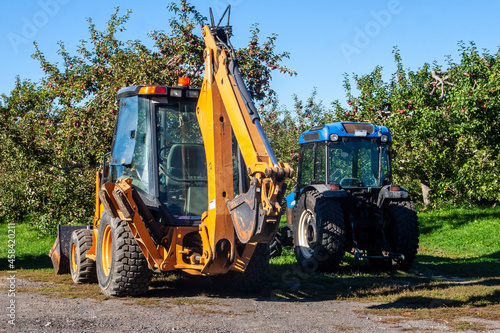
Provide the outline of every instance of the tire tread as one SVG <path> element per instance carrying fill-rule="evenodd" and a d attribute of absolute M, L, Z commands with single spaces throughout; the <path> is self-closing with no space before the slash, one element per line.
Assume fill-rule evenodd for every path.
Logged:
<path fill-rule="evenodd" d="M 104 286 L 100 283 L 102 292 L 108 296 L 116 296 L 120 297 L 131 296 L 138 296 L 148 291 L 153 272 L 148 267 L 148 263 L 130 230 L 126 221 L 123 221 L 117 218 L 109 222 L 112 228 L 114 223 L 116 230 L 112 230 L 113 240 L 115 253 L 113 253 L 113 261 L 109 277 L 110 281 Z M 98 270 L 98 275 L 104 274 Z"/>
<path fill-rule="evenodd" d="M 393 268 L 399 269 L 405 271 L 409 270 L 416 258 L 419 245 L 419 223 L 415 207 L 412 201 L 408 200 L 403 201 L 393 201 L 388 204 L 386 213 L 389 218 L 389 230 L 385 233 L 390 235 L 391 243 L 390 241 L 391 251 L 397 253 L 401 253 L 405 256 L 405 260 L 393 260 L 392 263 Z"/>
<path fill-rule="evenodd" d="M 346 237 L 345 224 L 342 209 L 339 201 L 335 198 L 327 198 L 317 191 L 313 190 L 302 194 L 302 196 L 311 196 L 310 202 L 314 202 L 314 208 L 317 224 L 321 219 L 321 226 L 317 226 L 318 239 L 321 240 L 314 250 L 313 258 L 305 259 L 300 252 L 298 241 L 298 225 L 302 210 L 294 209 L 293 223 L 294 225 L 294 247 L 297 260 L 303 269 L 307 271 L 313 271 L 332 272 L 337 270 L 343 258 L 345 251 Z M 308 197 L 302 197 L 297 204 L 302 204 L 302 200 L 308 200 Z"/>
<path fill-rule="evenodd" d="M 73 232 L 70 244 L 70 254 L 71 250 L 72 244 L 75 244 L 78 255 L 79 260 L 77 264 L 77 271 L 75 272 L 72 271 L 72 265 L 70 261 L 70 270 L 73 281 L 78 284 L 89 283 L 94 283 L 97 281 L 96 266 L 96 262 L 86 257 L 86 254 L 92 246 L 92 230 L 86 229 L 78 229 Z"/>

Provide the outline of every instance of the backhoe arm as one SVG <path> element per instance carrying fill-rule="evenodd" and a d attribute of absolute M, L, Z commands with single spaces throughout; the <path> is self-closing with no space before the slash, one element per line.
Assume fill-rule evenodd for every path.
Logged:
<path fill-rule="evenodd" d="M 267 242 L 272 240 L 278 227 L 281 210 L 280 202 L 285 191 L 285 180 L 293 174 L 291 168 L 286 164 L 278 163 L 260 123 L 260 119 L 242 78 L 228 42 L 228 28 L 204 26 L 203 31 L 206 47 L 204 55 L 205 61 L 205 74 L 197 109 L 197 114 L 204 140 L 207 163 L 209 190 L 209 210 L 205 216 L 204 223 L 213 225 L 207 230 L 213 230 L 213 234 L 208 236 L 215 245 L 223 239 L 231 239 L 230 234 L 236 232 L 240 243 Z M 234 197 L 233 179 L 232 134 L 238 144 L 250 178 L 250 186 L 247 192 Z M 214 254 L 221 250 L 214 248 Z M 232 222 L 228 224 L 229 214 Z"/>

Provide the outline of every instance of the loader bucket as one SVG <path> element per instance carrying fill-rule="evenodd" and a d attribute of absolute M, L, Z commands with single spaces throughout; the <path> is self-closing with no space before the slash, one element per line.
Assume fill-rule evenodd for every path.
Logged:
<path fill-rule="evenodd" d="M 71 240 L 71 236 L 74 231 L 80 229 L 87 228 L 87 226 L 64 226 L 58 225 L 57 232 L 57 237 L 53 246 L 49 253 L 52 263 L 54 268 L 55 274 L 63 274 L 70 273 L 69 260 L 70 254 L 69 245 Z"/>

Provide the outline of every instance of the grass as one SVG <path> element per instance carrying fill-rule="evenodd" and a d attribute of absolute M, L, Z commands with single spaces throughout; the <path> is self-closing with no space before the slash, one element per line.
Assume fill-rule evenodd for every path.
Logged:
<path fill-rule="evenodd" d="M 334 274 L 306 274 L 298 268 L 292 248 L 285 248 L 281 256 L 271 259 L 270 280 L 261 295 L 281 300 L 346 300 L 377 303 L 362 311 L 385 317 L 382 321 L 393 322 L 410 319 L 419 320 L 432 320 L 442 323 L 455 330 L 469 330 L 480 331 L 488 328 L 482 323 L 463 319 L 472 318 L 500 321 L 500 207 L 472 208 L 450 208 L 433 211 L 419 212 L 421 236 L 419 253 L 411 272 L 373 270 L 366 262 L 358 261 L 348 254 L 338 272 Z M 28 278 L 33 281 L 51 281 L 35 287 L 28 287 L 25 291 L 34 291 L 54 297 L 73 298 L 91 298 L 105 300 L 96 285 L 73 285 L 70 276 L 54 276 L 47 254 L 54 241 L 54 237 L 41 237 L 26 223 L 21 223 L 16 226 L 16 266 L 18 278 Z M 143 297 L 134 299 L 135 304 L 154 307 L 189 306 L 194 311 L 210 312 L 208 308 L 212 305 L 225 305 L 218 302 L 224 297 L 236 295 L 221 293 L 210 288 L 210 283 L 204 278 L 188 278 L 181 275 L 169 274 L 155 277 L 149 292 Z M 7 269 L 7 247 L 0 245 L 0 272 Z M 0 224 L 0 244 L 8 244 L 8 230 L 6 224 Z M 207 299 L 200 296 L 208 296 L 220 297 Z M 220 311 L 228 314 L 232 311 Z"/>
<path fill-rule="evenodd" d="M 52 269 L 52 264 L 48 254 L 54 242 L 55 237 L 47 236 L 41 236 L 28 222 L 19 222 L 15 224 L 15 229 L 11 229 L 9 225 L 5 223 L 0 223 L 0 271 L 9 269 L 7 258 L 8 258 L 9 242 L 9 230 L 15 230 L 15 261 L 14 265 L 16 270 L 23 269 L 40 269 L 48 271 Z"/>
<path fill-rule="evenodd" d="M 448 257 L 455 258 L 461 258 L 484 257 L 490 255 L 493 250 L 500 251 L 500 246 L 498 240 L 500 237 L 500 207 L 496 208 L 479 208 L 460 208 L 420 213 L 419 218 L 421 225 L 422 238 L 420 244 L 424 248 L 427 253 L 437 254 L 446 253 Z"/>
<path fill-rule="evenodd" d="M 419 262 L 430 269 L 436 269 L 448 275 L 454 275 L 469 278 L 478 278 L 492 276 L 500 276 L 500 220 L 500 207 L 488 208 L 479 208 L 457 208 L 421 213 L 419 219 L 421 224 L 420 255 Z"/>

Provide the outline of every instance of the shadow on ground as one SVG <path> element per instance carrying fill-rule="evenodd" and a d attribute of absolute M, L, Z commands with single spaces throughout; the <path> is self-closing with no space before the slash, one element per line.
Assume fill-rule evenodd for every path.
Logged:
<path fill-rule="evenodd" d="M 16 257 L 12 263 L 14 266 L 15 270 L 24 269 L 49 269 L 53 267 L 50 257 L 47 255 L 41 255 L 39 256 L 24 256 Z M 6 271 L 11 269 L 9 265 L 11 264 L 7 258 L 3 258 L 0 261 L 0 271 Z"/>
<path fill-rule="evenodd" d="M 425 296 L 452 288 L 464 286 L 477 287 L 482 286 L 500 288 L 500 252 L 481 258 L 459 259 L 442 258 L 424 255 L 419 256 L 414 266 L 409 272 L 405 272 L 376 269 L 365 263 L 347 257 L 347 263 L 334 273 L 318 273 L 308 274 L 302 271 L 297 264 L 271 265 L 268 283 L 258 295 L 243 294 L 236 285 L 229 289 L 227 285 L 215 286 L 210 278 L 173 274 L 156 277 L 145 297 L 189 297 L 198 296 L 221 297 L 249 297 L 266 300 L 310 302 L 325 300 L 368 300 L 412 293 L 416 296 L 404 296 L 383 305 L 389 307 L 421 307 L 456 306 L 500 303 L 500 291 L 483 295 L 467 297 L 461 300 Z"/>
<path fill-rule="evenodd" d="M 500 251 L 485 256 L 468 258 L 450 258 L 426 255 L 418 255 L 416 264 L 414 265 L 414 269 L 425 275 L 438 276 L 467 278 L 470 279 L 479 279 L 483 278 L 496 277 L 500 276 Z"/>
<path fill-rule="evenodd" d="M 248 298 L 263 300 L 305 302 L 312 302 L 324 300 L 380 300 L 383 304 L 379 308 L 430 308 L 448 306 L 480 306 L 484 304 L 500 304 L 500 251 L 484 257 L 453 259 L 427 255 L 418 255 L 415 264 L 409 272 L 405 272 L 375 269 L 365 262 L 356 260 L 351 256 L 346 256 L 345 261 L 336 273 L 316 273 L 308 274 L 302 271 L 296 263 L 286 264 L 271 264 L 268 281 L 259 294 L 248 294 L 241 292 L 235 284 L 231 288 L 226 284 L 213 284 L 211 278 L 178 274 L 155 275 L 149 291 L 142 297 L 147 298 L 190 298 L 198 296 Z M 47 275 L 52 275 L 46 270 L 52 267 L 49 257 L 44 255 L 36 257 L 16 257 L 16 269 L 45 269 Z M 478 294 L 470 293 L 458 296 L 450 289 L 463 286 L 477 290 Z M 0 270 L 8 271 L 8 262 L 4 259 L 0 263 Z M 71 277 L 65 278 L 65 283 L 71 285 Z M 99 294 L 97 285 L 95 292 Z"/>
<path fill-rule="evenodd" d="M 488 295 L 474 296 L 467 297 L 463 300 L 449 299 L 451 298 L 434 297 L 418 296 L 400 297 L 394 301 L 378 305 L 367 307 L 370 309 L 393 309 L 397 308 L 412 309 L 432 309 L 444 307 L 452 307 L 456 308 L 465 306 L 478 308 L 496 304 L 500 304 L 500 290 L 497 290 Z M 432 288 L 434 290 L 441 288 L 450 288 L 450 285 L 439 285 Z M 496 287 L 500 286 L 500 280 L 493 281 Z M 478 284 L 470 284 L 471 286 Z M 481 282 L 479 285 L 483 285 Z"/>

